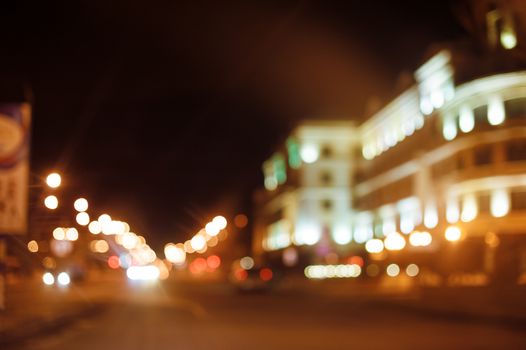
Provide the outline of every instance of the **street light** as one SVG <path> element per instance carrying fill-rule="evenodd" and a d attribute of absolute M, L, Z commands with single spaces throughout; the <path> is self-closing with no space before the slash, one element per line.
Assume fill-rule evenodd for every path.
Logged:
<path fill-rule="evenodd" d="M 44 206 L 45 204 L 46 208 L 53 210 L 57 208 L 58 206 L 58 199 L 57 197 L 53 195 L 50 195 L 46 197 L 44 201 Z"/>
<path fill-rule="evenodd" d="M 61 182 L 61 176 L 57 173 L 52 173 L 47 176 L 46 181 L 47 185 L 52 188 L 56 188 L 60 186 Z"/>
<path fill-rule="evenodd" d="M 79 212 L 83 212 L 87 211 L 88 207 L 88 201 L 84 198 L 78 198 L 74 203 L 74 208 Z"/>

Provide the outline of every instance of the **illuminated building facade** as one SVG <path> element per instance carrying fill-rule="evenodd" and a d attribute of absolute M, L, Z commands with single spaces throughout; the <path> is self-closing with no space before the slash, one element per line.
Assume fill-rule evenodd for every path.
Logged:
<path fill-rule="evenodd" d="M 339 121 L 305 121 L 293 131 L 284 148 L 263 165 L 266 190 L 256 196 L 256 222 L 254 236 L 254 253 L 276 262 L 287 250 L 294 249 L 306 263 L 339 263 L 356 253 L 381 260 L 420 259 L 421 263 L 437 271 L 481 271 L 496 280 L 513 280 L 526 271 L 526 69 L 525 51 L 520 48 L 520 38 L 508 14 L 494 9 L 487 13 L 487 38 L 490 50 L 483 55 L 472 50 L 456 46 L 443 47 L 415 72 L 413 85 L 404 91 L 360 125 Z"/>

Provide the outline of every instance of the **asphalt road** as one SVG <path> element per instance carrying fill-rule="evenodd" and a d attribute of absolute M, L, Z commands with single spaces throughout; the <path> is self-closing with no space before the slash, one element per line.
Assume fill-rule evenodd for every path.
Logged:
<path fill-rule="evenodd" d="M 70 350 L 99 349 L 261 349 L 526 349 L 526 332 L 518 327 L 429 315 L 365 301 L 344 301 L 331 298 L 291 295 L 240 295 L 225 287 L 205 284 L 186 289 L 172 283 L 134 289 L 123 298 L 116 298 L 99 314 L 79 320 L 51 334 L 27 340 L 24 344 L 17 345 L 16 349 L 66 349 Z"/>

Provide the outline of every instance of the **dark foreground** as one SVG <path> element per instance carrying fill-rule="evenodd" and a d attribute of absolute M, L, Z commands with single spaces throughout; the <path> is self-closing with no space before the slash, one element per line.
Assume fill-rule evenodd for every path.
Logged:
<path fill-rule="evenodd" d="M 526 333 L 520 325 L 501 324 L 473 319 L 460 319 L 454 316 L 440 315 L 411 311 L 386 303 L 373 302 L 363 298 L 355 301 L 305 295 L 274 295 L 260 294 L 238 295 L 225 285 L 197 285 L 189 288 L 170 283 L 130 289 L 124 286 L 111 288 L 116 297 L 107 300 L 104 306 L 95 312 L 41 335 L 32 337 L 9 347 L 19 349 L 199 349 L 465 349 L 526 349 Z"/>

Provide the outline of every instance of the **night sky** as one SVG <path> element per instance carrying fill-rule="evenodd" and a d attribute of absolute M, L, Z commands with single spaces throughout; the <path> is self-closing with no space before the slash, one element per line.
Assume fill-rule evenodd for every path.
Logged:
<path fill-rule="evenodd" d="M 367 99 L 374 95 L 384 100 L 394 95 L 401 71 L 412 72 L 423 61 L 431 43 L 452 40 L 465 34 L 456 19 L 449 1 L 267 1 L 211 2 L 191 1 L 93 1 L 17 2 L 3 6 L 0 16 L 1 46 L 0 68 L 2 100 L 11 100 L 26 95 L 33 100 L 32 184 L 52 169 L 64 173 L 65 189 L 88 198 L 95 213 L 107 211 L 115 217 L 130 222 L 133 228 L 158 244 L 186 239 L 216 213 L 250 212 L 251 192 L 262 183 L 261 165 L 298 120 L 312 117 L 362 119 Z"/>

